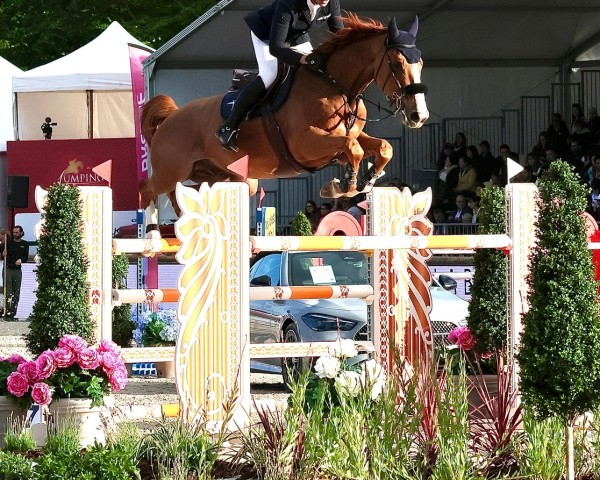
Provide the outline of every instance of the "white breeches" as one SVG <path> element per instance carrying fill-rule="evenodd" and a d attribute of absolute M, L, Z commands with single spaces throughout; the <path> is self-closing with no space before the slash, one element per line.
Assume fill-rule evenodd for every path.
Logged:
<path fill-rule="evenodd" d="M 251 35 L 259 70 L 259 75 L 267 88 L 273 84 L 277 76 L 278 66 L 278 59 L 270 53 L 268 43 L 261 40 L 251 31 Z M 305 55 L 312 53 L 312 46 L 310 42 L 307 42 L 293 47 L 293 50 Z"/>

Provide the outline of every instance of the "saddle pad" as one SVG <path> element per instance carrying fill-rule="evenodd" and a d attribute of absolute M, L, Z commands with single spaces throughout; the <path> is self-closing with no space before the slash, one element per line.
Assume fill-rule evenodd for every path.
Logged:
<path fill-rule="evenodd" d="M 296 71 L 296 69 L 288 66 L 280 67 L 278 79 L 268 91 L 265 97 L 250 113 L 250 118 L 256 118 L 267 114 L 276 112 L 285 102 L 291 90 Z M 235 100 L 239 94 L 239 90 L 233 90 L 226 93 L 222 100 L 220 110 L 221 115 L 224 120 L 228 118 L 232 111 Z"/>

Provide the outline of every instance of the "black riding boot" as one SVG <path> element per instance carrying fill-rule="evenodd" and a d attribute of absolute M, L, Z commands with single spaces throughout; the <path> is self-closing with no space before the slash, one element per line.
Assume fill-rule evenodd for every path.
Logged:
<path fill-rule="evenodd" d="M 236 142 L 237 133 L 240 125 L 250 111 L 255 105 L 257 101 L 265 92 L 265 86 L 263 80 L 259 76 L 247 85 L 239 94 L 234 104 L 233 109 L 228 119 L 221 125 L 216 134 L 225 149 L 238 152 L 238 148 Z"/>

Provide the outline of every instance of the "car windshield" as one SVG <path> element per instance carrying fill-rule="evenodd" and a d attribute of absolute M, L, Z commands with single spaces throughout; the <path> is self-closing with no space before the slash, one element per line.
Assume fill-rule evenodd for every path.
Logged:
<path fill-rule="evenodd" d="M 313 285 L 363 285 L 369 283 L 367 258 L 364 253 L 358 252 L 325 251 L 327 252 L 304 252 L 290 253 L 290 260 L 289 264 L 290 272 L 290 285 L 294 286 Z"/>

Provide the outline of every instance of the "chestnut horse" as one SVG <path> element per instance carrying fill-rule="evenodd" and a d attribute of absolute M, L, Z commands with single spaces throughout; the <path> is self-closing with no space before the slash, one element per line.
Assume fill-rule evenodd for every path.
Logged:
<path fill-rule="evenodd" d="M 428 117 L 424 86 L 420 81 L 422 61 L 414 44 L 418 23 L 417 18 L 408 32 L 399 30 L 394 19 L 386 26 L 374 20 L 363 20 L 351 13 L 344 20 L 344 28 L 335 33 L 314 51 L 327 59 L 326 73 L 319 75 L 302 66 L 298 70 L 289 96 L 283 105 L 274 115 L 286 141 L 289 151 L 298 164 L 308 171 L 313 171 L 336 161 L 347 167 L 341 182 L 335 179 L 327 183 L 321 190 L 323 197 L 351 196 L 370 189 L 393 155 L 392 146 L 386 141 L 363 133 L 367 113 L 362 97 L 367 86 L 374 81 L 387 97 L 403 124 L 411 128 L 420 128 Z M 144 107 L 142 117 L 142 131 L 150 147 L 152 176 L 140 184 L 142 205 L 145 209 L 159 194 L 168 193 L 176 209 L 173 192 L 177 183 L 190 179 L 195 182 L 244 181 L 250 185 L 251 195 L 256 192 L 258 179 L 278 178 L 279 159 L 270 142 L 260 118 L 247 119 L 242 125 L 237 141 L 239 152 L 226 151 L 214 134 L 222 121 L 220 110 L 222 96 L 196 99 L 179 109 L 170 97 L 160 95 L 151 99 Z M 248 154 L 248 179 L 229 170 L 227 166 Z M 374 163 L 364 179 L 357 179 L 360 161 L 374 155 Z"/>

